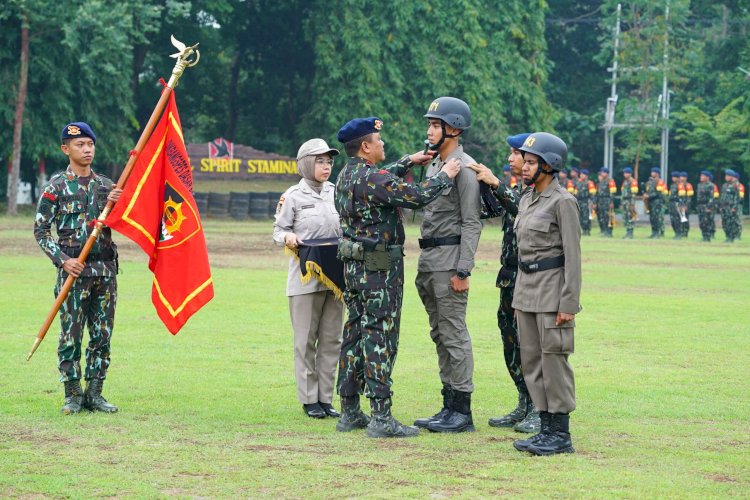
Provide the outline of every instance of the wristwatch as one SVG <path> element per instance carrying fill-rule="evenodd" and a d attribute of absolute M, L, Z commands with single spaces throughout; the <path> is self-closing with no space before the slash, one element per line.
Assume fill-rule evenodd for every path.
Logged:
<path fill-rule="evenodd" d="M 459 270 L 456 272 L 456 276 L 461 280 L 464 280 L 470 276 L 472 274 L 468 271 L 463 270 Z"/>

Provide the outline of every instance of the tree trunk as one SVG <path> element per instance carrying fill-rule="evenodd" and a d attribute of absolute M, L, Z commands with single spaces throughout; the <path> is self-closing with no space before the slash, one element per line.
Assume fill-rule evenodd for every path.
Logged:
<path fill-rule="evenodd" d="M 29 46 L 29 30 L 28 17 L 24 11 L 21 16 L 21 37 L 20 72 L 16 107 L 15 111 L 13 141 L 12 162 L 10 170 L 8 174 L 7 195 L 7 214 L 13 216 L 17 215 L 17 194 L 20 169 L 22 138 L 22 130 L 28 80 Z"/>

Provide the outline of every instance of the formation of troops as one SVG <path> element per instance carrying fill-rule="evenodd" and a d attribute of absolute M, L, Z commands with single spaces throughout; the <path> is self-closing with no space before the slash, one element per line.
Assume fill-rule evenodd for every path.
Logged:
<path fill-rule="evenodd" d="M 650 239 L 659 239 L 665 236 L 665 215 L 668 213 L 674 239 L 687 239 L 690 228 L 690 214 L 697 214 L 703 242 L 709 242 L 714 239 L 716 231 L 716 219 L 719 215 L 726 242 L 730 243 L 741 238 L 742 230 L 741 216 L 745 195 L 745 187 L 740 181 L 740 174 L 732 169 L 724 169 L 724 183 L 720 186 L 714 183 L 714 174 L 708 170 L 701 170 L 696 188 L 688 180 L 687 171 L 672 171 L 670 184 L 661 179 L 659 167 L 653 167 L 647 180 L 641 188 L 633 175 L 633 168 L 627 167 L 622 170 L 623 179 L 618 186 L 606 167 L 599 169 L 597 182 L 590 179 L 590 171 L 585 168 L 578 169 L 574 167 L 567 172 L 559 172 L 560 183 L 579 201 L 582 234 L 588 236 L 594 221 L 598 224 L 600 234 L 605 237 L 612 237 L 614 228 L 617 222 L 615 218 L 615 200 L 619 198 L 622 224 L 626 231 L 622 239 L 632 239 L 635 225 L 639 218 L 635 200 L 642 199 L 651 228 Z M 502 182 L 513 187 L 520 181 L 510 173 L 510 169 L 507 165 L 503 170 Z"/>

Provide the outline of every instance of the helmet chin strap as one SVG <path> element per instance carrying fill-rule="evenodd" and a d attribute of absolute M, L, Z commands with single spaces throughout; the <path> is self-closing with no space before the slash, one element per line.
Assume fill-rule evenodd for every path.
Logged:
<path fill-rule="evenodd" d="M 539 166 L 537 170 L 530 180 L 530 184 L 535 184 L 540 174 L 550 175 L 554 175 L 554 171 L 546 171 L 542 169 L 542 165 L 547 165 L 543 162 L 540 162 Z"/>
<path fill-rule="evenodd" d="M 440 140 L 435 144 L 430 146 L 429 150 L 437 151 L 441 147 L 444 142 L 445 138 L 453 138 L 458 137 L 461 133 L 451 135 L 447 133 L 445 126 L 445 121 L 441 120 L 441 128 L 442 134 Z"/>

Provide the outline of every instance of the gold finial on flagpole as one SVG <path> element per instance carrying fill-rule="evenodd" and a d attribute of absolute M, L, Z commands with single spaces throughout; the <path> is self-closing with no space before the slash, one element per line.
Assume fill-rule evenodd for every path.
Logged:
<path fill-rule="evenodd" d="M 170 55 L 170 57 L 177 59 L 169 81 L 167 85 L 171 88 L 175 87 L 184 70 L 188 67 L 193 67 L 200 61 L 200 53 L 197 49 L 199 43 L 192 46 L 187 46 L 171 35 L 171 41 L 174 47 L 178 49 L 177 53 Z"/>

